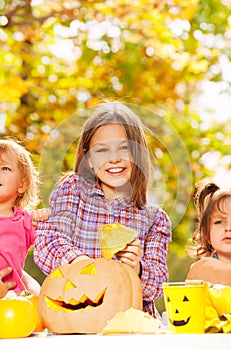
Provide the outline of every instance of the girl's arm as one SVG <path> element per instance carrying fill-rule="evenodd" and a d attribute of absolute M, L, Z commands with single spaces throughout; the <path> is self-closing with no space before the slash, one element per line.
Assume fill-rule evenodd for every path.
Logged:
<path fill-rule="evenodd" d="M 153 301 L 159 299 L 162 295 L 162 283 L 168 279 L 168 275 L 166 262 L 167 250 L 167 243 L 169 242 L 171 235 L 171 228 L 170 221 L 166 214 L 162 210 L 157 209 L 155 220 L 148 234 L 144 243 L 144 250 L 142 251 L 140 240 L 135 240 L 126 246 L 127 247 L 116 254 L 117 259 L 133 267 L 141 279 L 144 299 L 148 301 Z"/>
<path fill-rule="evenodd" d="M 143 293 L 143 299 L 149 302 L 154 301 L 160 299 L 163 295 L 162 283 L 168 281 L 168 270 L 166 261 L 168 244 L 171 238 L 171 224 L 170 220 L 165 212 L 158 208 L 156 211 L 154 220 L 153 224 L 148 233 L 146 239 L 144 243 L 144 247 L 143 256 L 141 260 L 141 267 L 142 269 L 141 278 Z"/>
<path fill-rule="evenodd" d="M 78 209 L 79 198 L 78 194 L 81 190 L 78 179 L 70 175 L 66 180 L 57 187 L 52 193 L 50 200 L 50 206 L 52 214 L 46 222 L 38 222 L 36 229 L 34 247 L 34 261 L 46 276 L 56 268 L 61 265 L 69 263 L 73 261 L 78 257 L 85 254 L 76 247 L 76 217 Z"/>
<path fill-rule="evenodd" d="M 202 280 L 215 284 L 222 284 L 226 285 L 231 286 L 231 264 L 211 257 L 206 257 L 208 258 L 202 258 L 190 266 L 190 268 L 187 276 L 186 279 L 193 280 Z"/>

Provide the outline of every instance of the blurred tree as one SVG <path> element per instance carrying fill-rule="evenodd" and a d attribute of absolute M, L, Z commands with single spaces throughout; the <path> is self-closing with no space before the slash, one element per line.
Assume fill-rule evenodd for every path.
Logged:
<path fill-rule="evenodd" d="M 139 115 L 148 128 L 147 135 L 154 166 L 155 185 L 150 192 L 150 197 L 160 204 L 169 214 L 173 223 L 173 241 L 170 245 L 170 277 L 175 280 L 173 257 L 185 257 L 185 244 L 194 229 L 194 210 L 191 199 L 194 182 L 205 176 L 214 176 L 206 162 L 206 156 L 216 153 L 219 160 L 226 158 L 227 167 L 230 167 L 231 135 L 231 123 L 221 124 L 215 121 L 207 125 L 194 111 L 191 104 L 192 98 L 198 90 L 198 82 L 208 79 L 212 81 L 218 81 L 223 77 L 219 64 L 221 57 L 230 58 L 230 5 L 229 1 L 209 0 L 167 0 L 157 1 L 141 0 L 137 1 L 127 0 L 94 1 L 60 0 L 55 1 L 41 0 L 17 0 L 7 1 L 1 0 L 0 5 L 0 129 L 1 135 L 12 135 L 24 141 L 41 173 L 41 205 L 47 205 L 50 192 L 61 171 L 71 170 L 74 159 L 74 151 L 80 128 L 92 106 L 106 98 L 120 100 L 130 104 Z M 181 272 L 177 270 L 177 279 L 184 279 L 187 262 Z M 26 267 L 31 270 L 31 254 Z M 229 82 L 225 85 L 229 90 Z"/>

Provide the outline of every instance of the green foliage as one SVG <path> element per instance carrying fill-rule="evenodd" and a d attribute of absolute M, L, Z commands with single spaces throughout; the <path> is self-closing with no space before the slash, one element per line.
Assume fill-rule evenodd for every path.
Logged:
<path fill-rule="evenodd" d="M 1 135 L 12 135 L 24 141 L 41 173 L 41 205 L 48 205 L 49 194 L 62 172 L 72 169 L 76 142 L 82 125 L 91 107 L 105 98 L 117 99 L 130 104 L 140 116 L 149 130 L 148 137 L 151 156 L 153 160 L 155 182 L 150 194 L 169 214 L 173 223 L 173 241 L 170 245 L 170 252 L 183 259 L 185 255 L 185 245 L 194 230 L 194 210 L 192 199 L 194 183 L 205 176 L 214 176 L 204 161 L 205 156 L 217 152 L 219 159 L 230 156 L 231 149 L 231 127 L 229 123 L 221 125 L 217 122 L 211 122 L 206 128 L 202 119 L 192 109 L 191 100 L 197 90 L 198 83 L 204 79 L 219 81 L 222 73 L 216 68 L 223 54 L 229 61 L 230 7 L 218 0 L 130 1 L 118 0 L 106 1 L 40 1 L 36 6 L 30 1 L 0 1 L 0 65 L 0 115 L 3 121 L 1 127 Z M 180 280 L 184 275 L 178 270 Z M 174 268 L 171 262 L 170 269 Z"/>

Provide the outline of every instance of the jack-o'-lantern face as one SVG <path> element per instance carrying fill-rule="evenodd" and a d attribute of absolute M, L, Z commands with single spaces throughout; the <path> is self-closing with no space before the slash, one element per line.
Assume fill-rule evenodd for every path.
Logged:
<path fill-rule="evenodd" d="M 41 318 L 48 329 L 56 333 L 64 334 L 71 333 L 97 333 L 101 331 L 106 324 L 107 320 L 111 319 L 118 311 L 124 311 L 131 307 L 142 309 L 142 296 L 141 283 L 137 275 L 133 269 L 128 266 L 109 259 L 100 258 L 98 259 L 89 259 L 73 264 L 69 264 L 61 266 L 52 272 L 43 282 L 39 298 L 39 313 Z"/>
<path fill-rule="evenodd" d="M 102 291 L 99 286 L 99 293 L 98 295 L 95 289 L 96 294 L 94 296 L 92 293 L 90 298 L 90 290 L 88 293 L 89 297 L 85 294 L 79 295 L 79 299 L 73 297 L 73 288 L 75 291 L 77 286 L 72 282 L 74 279 L 73 273 L 69 273 L 68 277 L 69 278 L 65 280 L 64 275 L 63 276 L 64 270 L 62 273 L 61 269 L 56 269 L 50 276 L 51 280 L 56 279 L 63 279 L 62 283 L 65 281 L 65 285 L 63 287 L 63 297 L 60 296 L 54 299 L 50 297 L 45 295 L 44 298 L 47 306 L 54 311 L 58 311 L 63 310 L 67 312 L 71 313 L 75 310 L 82 310 L 93 307 L 96 307 L 102 304 L 104 300 L 106 292 L 106 287 Z M 76 272 L 78 276 L 78 285 L 81 281 L 80 275 L 83 275 L 86 280 L 88 275 L 92 276 L 90 277 L 96 276 L 96 268 L 94 263 L 87 266 Z"/>
<path fill-rule="evenodd" d="M 164 296 L 165 304 L 171 331 L 174 333 L 203 333 L 204 331 L 205 311 L 206 285 L 186 285 L 182 284 L 177 286 L 173 284 L 174 285 L 164 286 Z"/>
<path fill-rule="evenodd" d="M 172 303 L 171 308 L 171 315 L 169 319 L 170 321 L 175 327 L 184 326 L 189 322 L 192 316 L 192 308 L 190 304 L 190 301 L 186 295 L 182 295 L 180 299 L 179 297 L 177 301 L 171 300 L 170 296 L 167 297 L 167 303 Z"/>

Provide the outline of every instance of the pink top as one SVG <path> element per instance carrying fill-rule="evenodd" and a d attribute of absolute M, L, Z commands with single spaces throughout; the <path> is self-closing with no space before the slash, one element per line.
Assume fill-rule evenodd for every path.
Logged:
<path fill-rule="evenodd" d="M 21 291 L 26 289 L 21 279 L 26 257 L 30 247 L 34 242 L 34 238 L 35 228 L 32 224 L 32 219 L 31 215 L 27 212 L 21 209 L 15 208 L 14 213 L 11 217 L 0 217 L 0 269 L 4 268 L 9 266 L 13 268 L 12 273 L 3 280 L 4 282 L 9 281 L 15 281 L 17 284 L 14 290 L 16 293 L 20 293 Z"/>

